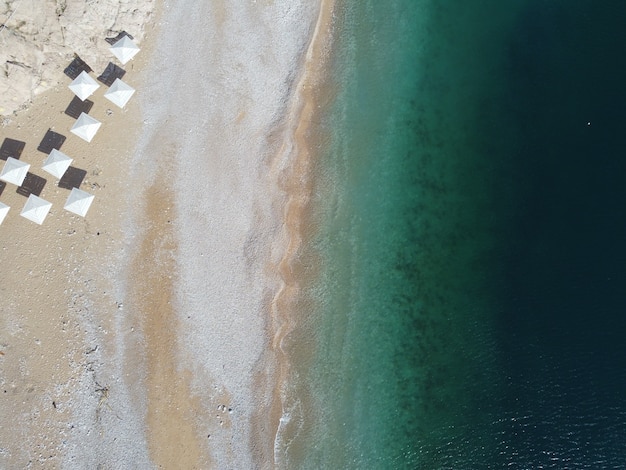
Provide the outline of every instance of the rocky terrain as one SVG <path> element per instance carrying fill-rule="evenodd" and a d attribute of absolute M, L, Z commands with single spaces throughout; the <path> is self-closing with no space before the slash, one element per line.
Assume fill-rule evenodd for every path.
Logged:
<path fill-rule="evenodd" d="M 36 95 L 65 82 L 68 78 L 62 72 L 77 55 L 89 65 L 97 75 L 114 59 L 109 50 L 110 45 L 105 39 L 115 37 L 124 30 L 140 44 L 146 23 L 153 17 L 156 0 L 4 0 L 0 5 L 0 114 L 6 116 L 27 106 Z"/>

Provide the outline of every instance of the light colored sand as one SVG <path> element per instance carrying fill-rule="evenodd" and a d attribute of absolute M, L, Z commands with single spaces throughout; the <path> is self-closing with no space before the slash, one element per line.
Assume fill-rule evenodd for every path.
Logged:
<path fill-rule="evenodd" d="M 86 220 L 59 209 L 68 191 L 56 188 L 50 177 L 41 196 L 54 203 L 52 214 L 40 228 L 16 214 L 24 200 L 9 185 L 0 199 L 14 207 L 0 230 L 1 261 L 0 290 L 5 309 L 0 320 L 0 378 L 6 398 L 0 404 L 1 422 L 21 421 L 17 432 L 6 426 L 0 428 L 0 468 L 23 468 L 31 461 L 34 468 L 267 468 L 281 461 L 275 454 L 275 436 L 283 409 L 278 380 L 286 375 L 279 360 L 281 339 L 289 330 L 284 314 L 276 312 L 277 295 L 289 275 L 285 270 L 297 244 L 288 249 L 295 234 L 284 225 L 290 191 L 306 166 L 290 171 L 314 103 L 305 96 L 314 75 L 302 75 L 307 53 L 311 71 L 320 52 L 309 47 L 318 19 L 327 26 L 329 15 L 319 15 L 320 3 L 304 0 L 212 1 L 165 2 L 157 29 L 146 31 L 142 52 L 129 68 L 128 82 L 139 90 L 123 113 L 96 94 L 92 114 L 105 123 L 90 145 L 71 135 L 61 150 L 76 158 L 75 165 L 89 171 L 83 187 L 97 196 Z M 58 87 L 37 97 L 31 108 L 2 130 L 2 136 L 27 141 L 23 160 L 39 164 L 45 156 L 35 149 L 49 125 L 66 136 L 72 120 L 62 113 L 73 95 L 65 87 Z"/>

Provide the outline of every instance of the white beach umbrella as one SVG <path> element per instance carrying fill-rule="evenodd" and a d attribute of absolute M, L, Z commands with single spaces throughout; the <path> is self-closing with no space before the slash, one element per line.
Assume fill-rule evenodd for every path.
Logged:
<path fill-rule="evenodd" d="M 116 79 L 113 83 L 109 89 L 103 96 L 112 102 L 119 107 L 122 108 L 125 106 L 134 93 L 135 89 L 131 87 L 120 79 L 116 77 Z"/>
<path fill-rule="evenodd" d="M 72 128 L 70 130 L 71 132 L 84 140 L 90 143 L 93 138 L 101 125 L 101 123 L 87 114 L 82 112 Z"/>
<path fill-rule="evenodd" d="M 0 203 L 0 223 L 1 225 L 6 216 L 10 209 L 11 208 L 7 205 L 1 202 Z"/>
<path fill-rule="evenodd" d="M 126 64 L 130 60 L 139 52 L 139 48 L 129 37 L 125 35 L 112 46 L 110 50 L 118 59 L 122 64 Z"/>
<path fill-rule="evenodd" d="M 84 217 L 86 214 L 95 196 L 91 194 L 81 190 L 77 188 L 73 188 L 63 208 L 78 215 Z"/>
<path fill-rule="evenodd" d="M 20 215 L 36 223 L 41 225 L 47 216 L 52 205 L 51 203 L 31 193 Z"/>
<path fill-rule="evenodd" d="M 21 186 L 25 178 L 30 167 L 30 165 L 12 157 L 8 157 L 2 170 L 0 173 L 0 180 L 14 184 L 18 186 Z"/>
<path fill-rule="evenodd" d="M 71 83 L 69 86 L 70 90 L 83 101 L 92 94 L 98 89 L 100 85 L 86 72 L 82 71 Z"/>
<path fill-rule="evenodd" d="M 73 159 L 61 152 L 56 149 L 53 149 L 45 161 L 43 166 L 43 170 L 47 172 L 60 179 L 61 179 L 73 160 Z"/>

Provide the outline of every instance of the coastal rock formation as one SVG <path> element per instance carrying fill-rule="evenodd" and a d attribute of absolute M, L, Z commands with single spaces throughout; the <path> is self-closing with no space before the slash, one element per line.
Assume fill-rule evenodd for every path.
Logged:
<path fill-rule="evenodd" d="M 7 115 L 27 106 L 34 96 L 63 82 L 66 78 L 63 71 L 76 54 L 99 74 L 113 58 L 108 49 L 110 45 L 104 39 L 115 36 L 122 31 L 126 31 L 134 37 L 137 42 L 141 41 L 145 25 L 153 14 L 156 0 L 6 0 L 0 4 L 0 114 Z"/>

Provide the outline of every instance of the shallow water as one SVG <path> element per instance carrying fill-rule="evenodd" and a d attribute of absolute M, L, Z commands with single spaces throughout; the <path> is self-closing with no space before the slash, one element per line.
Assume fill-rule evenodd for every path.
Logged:
<path fill-rule="evenodd" d="M 321 260 L 321 276 L 311 291 L 318 315 L 307 323 L 316 355 L 300 364 L 296 378 L 313 397 L 309 406 L 318 417 L 302 425 L 309 430 L 294 439 L 291 464 L 306 468 L 467 468 L 616 468 L 626 465 L 623 386 L 626 355 L 620 341 L 626 329 L 621 313 L 625 307 L 624 190 L 623 130 L 626 119 L 623 94 L 626 4 L 619 2 L 512 0 L 460 1 L 395 0 L 389 3 L 362 0 L 343 3 L 337 20 L 340 30 L 333 79 L 341 89 L 329 113 L 330 150 L 323 158 L 318 184 L 318 218 L 322 227 L 314 245 Z"/>

